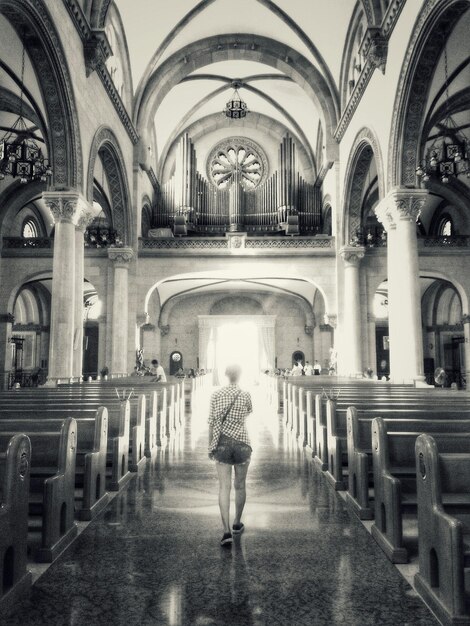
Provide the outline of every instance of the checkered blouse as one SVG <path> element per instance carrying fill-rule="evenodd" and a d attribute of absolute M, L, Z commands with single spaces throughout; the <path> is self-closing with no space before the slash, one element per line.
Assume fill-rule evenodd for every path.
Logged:
<path fill-rule="evenodd" d="M 252 401 L 249 392 L 241 391 L 238 385 L 231 384 L 218 390 L 212 394 L 210 407 L 209 424 L 213 426 L 213 435 L 211 443 L 209 447 L 211 451 L 215 450 L 221 433 L 248 445 L 251 445 L 246 428 L 246 418 L 252 411 Z M 236 396 L 236 399 L 223 424 L 221 422 L 223 416 L 233 401 Z"/>

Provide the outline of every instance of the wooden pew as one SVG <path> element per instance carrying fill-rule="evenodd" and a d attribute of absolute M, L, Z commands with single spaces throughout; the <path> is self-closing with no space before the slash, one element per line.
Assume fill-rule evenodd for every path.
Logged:
<path fill-rule="evenodd" d="M 326 403 L 326 424 L 328 452 L 327 457 L 328 468 L 325 476 L 337 491 L 345 489 L 346 477 L 346 471 L 348 467 L 347 419 L 348 413 L 344 411 L 338 411 L 336 401 L 329 399 Z M 445 413 L 440 409 L 424 406 L 417 410 L 414 406 L 407 411 L 401 412 L 391 405 L 386 409 L 381 409 L 381 416 L 389 420 L 402 418 L 411 419 L 417 419 L 421 416 L 428 420 L 432 420 L 445 418 L 470 419 L 470 411 L 466 408 L 462 411 L 446 408 Z M 363 417 L 370 416 L 370 408 L 366 411 L 360 411 Z M 376 409 L 371 410 L 375 412 L 369 419 L 377 415 Z"/>
<path fill-rule="evenodd" d="M 358 416 L 364 414 L 358 412 L 356 407 L 349 407 L 347 411 L 348 489 L 346 495 L 346 501 L 349 507 L 362 519 L 369 520 L 374 518 L 372 450 L 372 418 Z M 384 420 L 387 432 L 447 432 L 452 428 L 455 421 L 461 422 L 465 425 L 456 427 L 470 432 L 470 417 L 467 413 L 457 414 L 451 413 L 447 416 L 443 414 L 435 414 L 429 413 L 427 418 L 417 418 L 411 417 L 407 419 L 390 417 Z"/>
<path fill-rule="evenodd" d="M 443 624 L 470 624 L 470 608 L 468 602 L 470 587 L 470 454 L 440 453 L 440 447 L 434 438 L 428 435 L 421 435 L 416 442 L 416 463 L 418 512 L 419 570 L 414 579 L 417 591 Z"/>
<path fill-rule="evenodd" d="M 4 452 L 0 453 L 0 606 L 0 615 L 7 616 L 13 608 L 28 597 L 32 579 L 31 573 L 27 569 L 27 548 L 29 492 L 31 457 L 31 444 L 29 438 L 22 434 L 16 434 L 10 439 Z"/>
<path fill-rule="evenodd" d="M 126 401 L 119 404 L 118 413 L 108 414 L 108 433 L 106 471 L 107 487 L 110 491 L 118 491 L 125 485 L 132 476 L 129 470 L 130 410 L 130 402 Z M 94 442 L 96 412 L 93 408 L 80 410 L 74 407 L 73 411 L 55 404 L 49 404 L 42 406 L 38 403 L 36 409 L 28 404 L 27 410 L 21 409 L 17 411 L 5 410 L 0 411 L 0 421 L 18 422 L 18 414 L 22 418 L 38 424 L 37 429 L 42 430 L 41 423 L 55 422 L 57 429 L 62 422 L 65 415 L 70 412 L 74 413 L 85 438 L 83 446 L 88 442 Z"/>
<path fill-rule="evenodd" d="M 305 407 L 306 437 L 306 444 L 311 450 L 314 455 L 316 448 L 316 433 L 315 410 L 315 400 L 313 392 L 310 390 L 306 391 Z"/>
<path fill-rule="evenodd" d="M 73 418 L 67 418 L 63 422 L 60 432 L 35 432 L 27 433 L 31 441 L 31 458 L 29 508 L 29 533 L 35 535 L 40 534 L 40 545 L 31 545 L 35 558 L 40 562 L 52 562 L 73 540 L 77 534 L 77 527 L 74 521 L 75 468 L 77 439 L 77 424 Z M 2 431 L 0 435 L 0 450 L 15 433 Z"/>
<path fill-rule="evenodd" d="M 372 527 L 372 535 L 390 560 L 395 563 L 406 563 L 408 559 L 408 550 L 403 541 L 403 520 L 402 515 L 405 510 L 411 514 L 416 514 L 417 498 L 416 493 L 415 444 L 420 432 L 410 433 L 387 432 L 387 427 L 382 418 L 375 418 L 372 423 L 372 446 L 373 462 L 375 521 Z M 470 429 L 467 423 L 457 421 L 452 423 L 452 432 L 441 433 L 433 432 L 434 437 L 443 451 L 456 451 L 470 453 Z"/>
<path fill-rule="evenodd" d="M 80 520 L 91 520 L 105 508 L 109 500 L 106 490 L 106 474 L 108 431 L 108 414 L 106 408 L 101 407 L 97 410 L 95 419 L 77 420 L 77 448 L 75 470 L 75 504 L 77 513 Z M 11 419 L 0 418 L 0 432 L 15 430 L 20 432 L 36 433 L 61 431 L 63 419 Z"/>
<path fill-rule="evenodd" d="M 314 461 L 322 471 L 326 471 L 328 468 L 328 443 L 326 417 L 326 403 L 321 394 L 316 394 L 314 403 L 315 411 L 315 450 Z"/>
<path fill-rule="evenodd" d="M 138 403 L 135 423 L 132 423 L 131 453 L 130 468 L 131 472 L 135 472 L 139 471 L 139 468 L 143 467 L 146 461 L 145 452 L 146 413 L 146 396 L 142 394 L 138 396 Z"/>

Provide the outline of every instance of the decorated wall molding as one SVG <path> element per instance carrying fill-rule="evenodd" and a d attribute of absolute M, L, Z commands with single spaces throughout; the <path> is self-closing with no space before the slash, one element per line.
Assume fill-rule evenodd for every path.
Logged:
<path fill-rule="evenodd" d="M 83 184 L 83 166 L 79 124 L 72 83 L 61 41 L 48 10 L 42 0 L 1 0 L 0 11 L 24 40 L 26 49 L 35 71 L 41 78 L 42 92 L 48 120 L 49 155 L 53 171 L 52 182 L 53 188 L 70 188 L 81 189 Z"/>
<path fill-rule="evenodd" d="M 343 204 L 344 210 L 343 229 L 343 240 L 346 245 L 355 238 L 356 233 L 361 227 L 362 195 L 364 184 L 372 159 L 375 159 L 378 180 L 379 198 L 383 198 L 385 194 L 385 178 L 382 154 L 379 141 L 375 133 L 372 129 L 364 127 L 357 134 L 352 147 L 346 168 Z"/>
<path fill-rule="evenodd" d="M 102 160 L 110 189 L 113 227 L 117 231 L 118 235 L 125 244 L 132 242 L 133 230 L 130 209 L 131 205 L 126 166 L 123 154 L 116 136 L 110 128 L 102 126 L 97 131 L 93 139 L 88 163 L 87 182 L 87 197 L 89 202 L 93 202 L 93 183 L 96 160 L 99 154 Z"/>
<path fill-rule="evenodd" d="M 381 25 L 372 16 L 372 11 L 367 0 L 362 3 L 365 11 L 369 27 L 366 31 L 360 48 L 363 61 L 363 66 L 354 88 L 343 111 L 334 134 L 336 140 L 341 141 L 360 103 L 372 76 L 375 70 L 378 69 L 385 74 L 388 51 L 388 43 L 392 33 L 406 0 L 392 0 L 388 7 Z M 375 11 L 376 15 L 381 15 L 381 12 Z"/>
<path fill-rule="evenodd" d="M 139 137 L 131 118 L 110 76 L 106 66 L 106 61 L 112 53 L 104 29 L 106 14 L 110 4 L 110 0 L 103 0 L 102 6 L 97 15 L 92 16 L 92 24 L 95 20 L 99 26 L 91 27 L 78 1 L 74 0 L 64 0 L 65 5 L 68 10 L 76 29 L 82 40 L 87 77 L 95 70 L 102 83 L 104 88 L 116 111 L 120 120 L 134 145 L 138 143 Z"/>
<path fill-rule="evenodd" d="M 470 4 L 469 0 L 426 0 L 415 23 L 404 58 L 393 109 L 388 158 L 388 188 L 398 185 L 411 186 L 416 185 L 416 165 L 419 155 L 420 137 L 431 80 L 445 42 L 456 23 Z"/>

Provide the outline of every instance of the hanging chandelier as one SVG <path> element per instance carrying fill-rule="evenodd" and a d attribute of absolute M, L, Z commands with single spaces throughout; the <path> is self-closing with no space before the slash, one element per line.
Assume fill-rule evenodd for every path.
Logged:
<path fill-rule="evenodd" d="M 248 112 L 248 108 L 246 103 L 244 102 L 239 93 L 240 84 L 237 80 L 232 85 L 234 89 L 231 99 L 227 102 L 225 108 L 223 112 L 225 116 L 231 119 L 238 119 L 245 118 Z"/>
<path fill-rule="evenodd" d="M 33 133 L 28 128 L 23 115 L 23 100 L 25 57 L 25 47 L 23 40 L 20 97 L 20 112 L 16 121 L 0 140 L 0 181 L 8 175 L 14 178 L 19 178 L 22 185 L 37 179 L 45 183 L 52 175 L 52 169 L 48 160 L 44 157 L 41 149 L 36 142 Z"/>
<path fill-rule="evenodd" d="M 432 178 L 439 178 L 443 184 L 449 183 L 450 177 L 457 177 L 464 174 L 470 179 L 469 154 L 469 141 L 455 122 L 450 113 L 447 50 L 445 46 L 444 51 L 445 97 L 446 116 L 440 124 L 440 132 L 426 151 L 426 155 L 416 168 L 416 174 L 423 182 L 427 182 Z"/>

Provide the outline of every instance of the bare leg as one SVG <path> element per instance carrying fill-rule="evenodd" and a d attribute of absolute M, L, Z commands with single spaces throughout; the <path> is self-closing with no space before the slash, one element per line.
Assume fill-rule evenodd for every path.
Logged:
<path fill-rule="evenodd" d="M 227 464 L 216 462 L 216 466 L 219 480 L 219 505 L 224 531 L 224 532 L 229 533 L 231 532 L 229 515 L 232 471 L 232 466 Z"/>
<path fill-rule="evenodd" d="M 249 462 L 242 464 L 234 465 L 235 473 L 235 479 L 234 483 L 235 491 L 235 497 L 236 511 L 234 520 L 234 524 L 240 524 L 241 518 L 244 508 L 246 500 L 246 478 L 249 465 Z"/>

